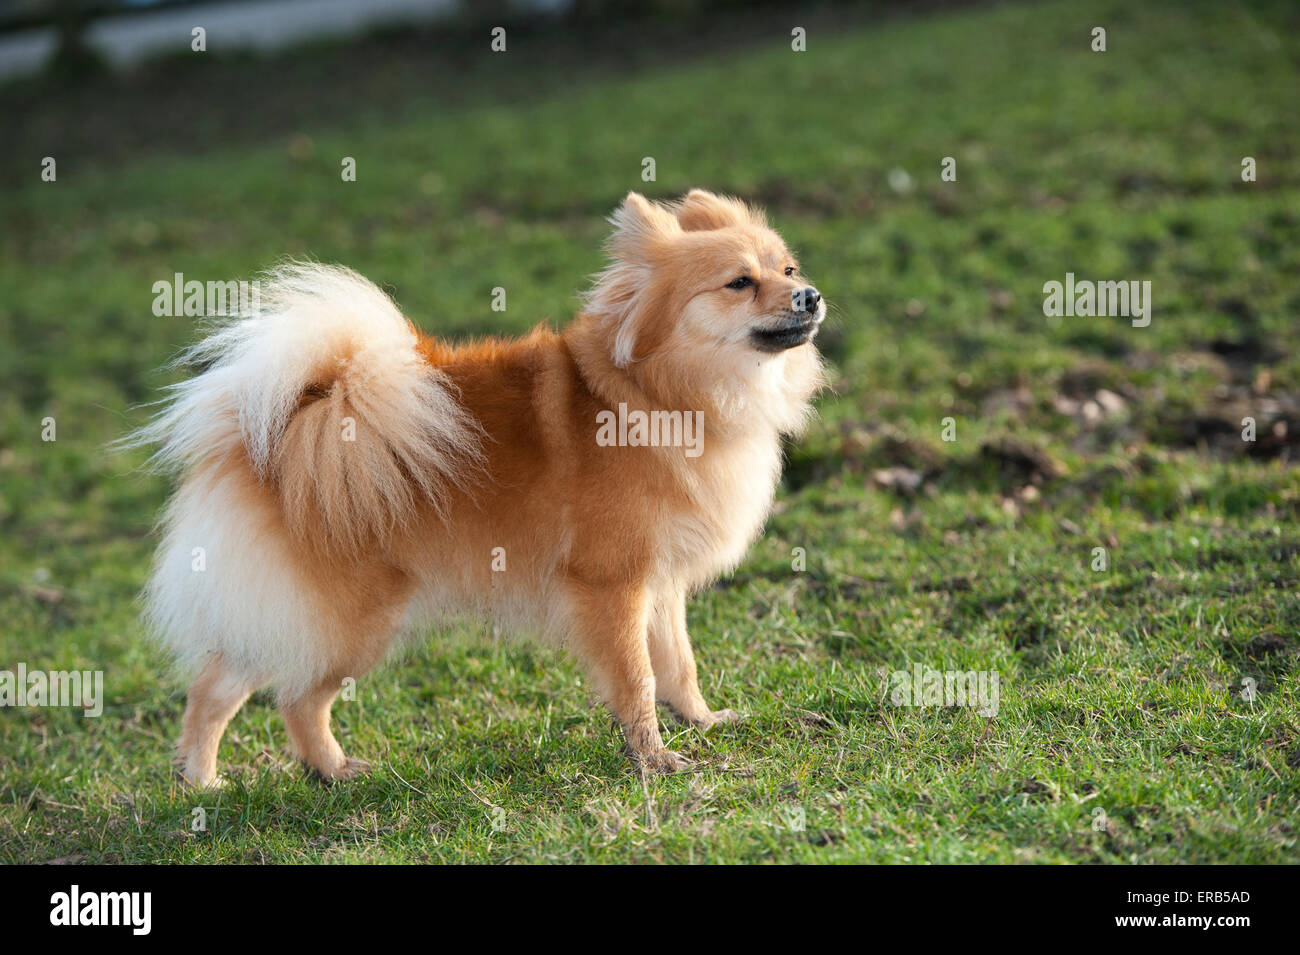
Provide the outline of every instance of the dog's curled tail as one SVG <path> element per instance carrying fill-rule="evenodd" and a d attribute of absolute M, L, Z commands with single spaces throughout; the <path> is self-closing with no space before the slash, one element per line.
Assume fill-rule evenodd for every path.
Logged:
<path fill-rule="evenodd" d="M 454 386 L 420 354 L 417 332 L 380 288 L 347 268 L 294 262 L 269 271 L 258 285 L 259 310 L 220 325 L 177 359 L 204 368 L 197 376 L 173 386 L 158 416 L 121 443 L 128 446 L 158 445 L 153 464 L 184 473 L 242 450 L 258 478 L 277 488 L 288 526 L 297 534 L 324 534 L 325 543 L 349 549 L 385 536 L 422 498 L 439 505 L 449 487 L 468 484 L 480 458 L 481 430 L 460 404 Z"/>

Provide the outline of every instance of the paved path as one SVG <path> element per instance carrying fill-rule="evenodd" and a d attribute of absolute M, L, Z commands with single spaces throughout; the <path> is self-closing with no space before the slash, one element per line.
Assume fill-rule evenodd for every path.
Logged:
<path fill-rule="evenodd" d="M 104 18 L 91 25 L 86 40 L 114 65 L 128 65 L 151 56 L 190 49 L 192 28 L 199 26 L 205 28 L 208 52 L 226 48 L 273 50 L 314 38 L 353 33 L 360 29 L 390 23 L 430 22 L 443 18 L 456 9 L 458 0 L 261 0 L 257 2 L 217 2 Z M 56 43 L 53 29 L 41 29 L 0 36 L 0 78 L 35 72 L 49 58 Z M 535 5 L 552 7 L 558 4 L 544 2 Z"/>

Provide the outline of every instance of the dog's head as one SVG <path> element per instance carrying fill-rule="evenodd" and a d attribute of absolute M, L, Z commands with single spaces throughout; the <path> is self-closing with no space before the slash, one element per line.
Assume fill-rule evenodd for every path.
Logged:
<path fill-rule="evenodd" d="M 692 396 L 713 406 L 714 411 L 756 410 L 787 431 L 804 415 L 808 397 L 820 382 L 820 362 L 812 342 L 827 311 L 818 290 L 802 275 L 798 262 L 761 213 L 737 200 L 696 189 L 677 202 L 656 203 L 632 192 L 610 218 L 615 228 L 608 245 L 612 260 L 587 298 L 585 312 L 602 322 L 610 359 L 658 400 Z"/>

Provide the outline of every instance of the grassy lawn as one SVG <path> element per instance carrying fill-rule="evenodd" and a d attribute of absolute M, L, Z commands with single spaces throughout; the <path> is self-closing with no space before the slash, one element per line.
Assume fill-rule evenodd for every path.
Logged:
<path fill-rule="evenodd" d="M 522 39 L 402 101 L 277 119 L 264 130 L 191 149 L 186 125 L 204 126 L 203 100 L 178 117 L 170 140 L 100 156 L 91 141 L 60 155 L 57 183 L 38 179 L 45 142 L 28 136 L 7 151 L 0 254 L 0 668 L 104 670 L 107 705 L 97 720 L 56 708 L 0 710 L 0 861 L 173 862 L 1295 862 L 1300 801 L 1300 481 L 1288 462 L 1300 440 L 1300 18 L 1288 6 L 1082 2 L 961 10 L 809 30 L 807 53 L 790 52 L 787 23 L 769 37 L 585 75 L 571 52 L 565 81 Z M 834 309 L 822 342 L 836 374 L 808 437 L 792 448 L 775 515 L 740 570 L 693 600 L 688 611 L 707 699 L 748 719 L 704 734 L 665 721 L 669 745 L 700 761 L 698 771 L 643 781 L 621 752 L 621 738 L 572 663 L 553 651 L 493 639 L 479 627 L 434 635 L 367 676 L 334 712 L 343 748 L 375 767 L 366 779 L 327 788 L 303 775 L 269 697 L 255 697 L 230 726 L 219 759 L 232 784 L 218 794 L 182 791 L 169 770 L 184 694 L 136 617 L 166 482 L 138 471 L 142 458 L 105 452 L 173 373 L 158 369 L 197 334 L 194 319 L 152 314 L 154 281 L 246 278 L 287 253 L 346 263 L 386 286 L 423 329 L 455 337 L 564 321 L 600 257 L 605 215 L 629 188 L 667 197 L 698 185 L 762 201 Z M 1044 317 L 1042 285 L 1070 273 L 1089 279 L 1150 280 L 1154 307 L 1148 328 L 1119 317 Z M 924 668 L 998 673 L 999 711 L 893 705 L 889 673 Z M 277 86 L 271 97 L 313 97 L 338 53 L 323 47 L 277 64 L 220 65 Z M 149 91 L 123 86 L 102 126 L 147 110 Z M 1108 52 L 1088 49 L 1095 25 L 1108 28 Z M 356 158 L 357 182 L 340 181 L 343 156 Z M 507 288 L 508 311 L 489 309 L 495 286 Z M 1257 182 L 1241 181 L 1242 157 L 1256 158 Z M 944 156 L 956 158 L 957 182 L 940 181 Z M 642 158 L 656 159 L 657 182 L 641 182 Z M 1240 439 L 1245 416 L 1257 419 L 1257 441 Z M 56 419 L 57 441 L 40 440 L 45 417 Z"/>

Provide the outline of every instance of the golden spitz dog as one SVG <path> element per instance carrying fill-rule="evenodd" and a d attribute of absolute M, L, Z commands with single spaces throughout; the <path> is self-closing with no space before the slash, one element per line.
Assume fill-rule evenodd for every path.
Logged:
<path fill-rule="evenodd" d="M 214 783 L 218 743 L 228 722 L 254 689 L 274 685 L 292 744 L 309 767 L 327 780 L 348 778 L 368 767 L 346 756 L 330 730 L 330 708 L 346 678 L 359 678 L 381 659 L 399 634 L 466 612 L 570 647 L 624 730 L 630 753 L 646 771 L 673 771 L 688 763 L 661 741 L 655 702 L 667 703 L 684 721 L 703 727 L 737 718 L 731 710 L 712 711 L 700 693 L 684 608 L 689 595 L 738 563 L 768 514 L 781 466 L 781 435 L 800 431 L 823 376 L 813 341 L 826 307 L 762 214 L 733 199 L 695 190 L 678 202 L 655 203 L 632 192 L 612 216 L 611 263 L 597 278 L 578 317 L 560 333 L 539 327 L 524 338 L 457 345 L 422 337 L 381 290 L 349 269 L 293 264 L 270 273 L 259 313 L 226 323 L 184 355 L 205 370 L 179 386 L 134 441 L 159 445 L 156 459 L 184 476 L 163 517 L 164 534 L 145 593 L 148 621 L 194 677 L 177 750 L 182 774 L 193 785 Z"/>

